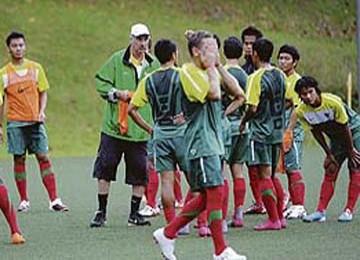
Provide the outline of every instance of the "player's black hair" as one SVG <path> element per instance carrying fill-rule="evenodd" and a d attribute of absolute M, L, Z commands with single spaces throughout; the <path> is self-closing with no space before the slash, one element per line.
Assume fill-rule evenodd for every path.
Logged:
<path fill-rule="evenodd" d="M 177 47 L 176 43 L 170 40 L 166 39 L 161 39 L 157 41 L 154 48 L 154 52 L 156 57 L 159 61 L 162 65 L 163 64 L 171 60 L 173 53 L 176 53 L 177 49 Z"/>
<path fill-rule="evenodd" d="M 295 61 L 299 61 L 300 59 L 300 55 L 297 48 L 296 47 L 291 45 L 286 44 L 281 46 L 278 52 L 278 56 L 277 57 L 278 59 L 281 53 L 286 53 L 292 56 L 292 59 Z"/>
<path fill-rule="evenodd" d="M 310 76 L 303 76 L 296 82 L 295 87 L 295 91 L 300 95 L 301 90 L 304 88 L 314 88 L 317 94 L 320 95 L 321 93 L 321 91 L 318 85 L 318 83 L 315 78 L 314 78 Z"/>
<path fill-rule="evenodd" d="M 22 38 L 25 42 L 25 36 L 22 32 L 16 31 L 11 31 L 6 38 L 6 45 L 9 47 L 10 44 L 13 39 L 17 39 Z"/>
<path fill-rule="evenodd" d="M 241 57 L 243 50 L 242 46 L 242 42 L 235 36 L 231 36 L 224 40 L 224 53 L 226 58 L 231 59 L 238 59 Z"/>
<path fill-rule="evenodd" d="M 253 45 L 253 52 L 257 51 L 256 52 L 262 62 L 270 62 L 274 48 L 274 46 L 272 42 L 268 39 L 264 38 L 259 38 L 261 39 L 256 40 Z"/>
<path fill-rule="evenodd" d="M 244 43 L 245 36 L 255 36 L 257 40 L 258 39 L 264 36 L 263 35 L 262 33 L 257 27 L 253 26 L 249 26 L 245 28 L 244 28 L 241 34 L 241 38 Z"/>

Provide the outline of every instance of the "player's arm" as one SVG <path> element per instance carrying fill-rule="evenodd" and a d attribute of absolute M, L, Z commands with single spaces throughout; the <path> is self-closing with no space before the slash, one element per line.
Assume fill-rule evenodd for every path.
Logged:
<path fill-rule="evenodd" d="M 297 123 L 298 119 L 298 117 L 295 109 L 293 109 L 291 113 L 289 122 L 288 126 L 284 132 L 283 136 L 282 147 L 285 153 L 289 151 L 291 148 L 293 140 L 293 132 Z"/>
<path fill-rule="evenodd" d="M 126 101 L 130 101 L 130 96 L 128 90 L 118 90 L 115 86 L 115 74 L 116 62 L 120 62 L 116 54 L 114 54 L 99 70 L 95 75 L 96 89 L 102 98 L 110 102 L 115 103 L 119 100 Z"/>
<path fill-rule="evenodd" d="M 45 114 L 45 110 L 47 105 L 47 91 L 44 91 L 39 93 L 39 109 L 40 107 L 39 114 L 39 120 L 40 122 L 44 122 L 46 118 Z"/>
<path fill-rule="evenodd" d="M 248 78 L 246 90 L 246 102 L 248 106 L 242 119 L 241 120 L 240 127 L 239 129 L 241 134 L 245 129 L 246 123 L 252 119 L 254 117 L 257 110 L 257 107 L 260 101 L 261 89 L 260 83 L 260 79 L 258 78 L 254 79 L 254 75 L 253 75 Z"/>
<path fill-rule="evenodd" d="M 344 124 L 346 125 L 341 125 L 339 126 L 340 130 L 342 128 L 345 134 L 345 140 L 349 158 L 354 166 L 360 166 L 360 154 L 353 145 L 353 140 L 351 131 L 348 124 Z"/>
<path fill-rule="evenodd" d="M 251 120 L 254 116 L 256 112 L 257 108 L 257 106 L 253 105 L 248 105 L 248 106 L 243 117 L 242 117 L 240 125 L 240 133 L 242 133 L 245 129 L 246 123 Z"/>
<path fill-rule="evenodd" d="M 4 103 L 5 95 L 4 97 L 2 93 L 0 96 L 1 103 L 0 104 L 0 142 L 1 144 L 4 140 L 3 124 L 4 118 L 4 105 L 5 101 Z"/>
<path fill-rule="evenodd" d="M 212 101 L 216 101 L 221 99 L 221 92 L 220 83 L 215 66 L 212 66 L 207 69 L 207 73 L 209 80 L 210 86 L 209 90 L 207 94 L 207 99 Z"/>
<path fill-rule="evenodd" d="M 136 91 L 133 96 L 131 100 L 131 102 L 128 108 L 128 112 L 130 116 L 134 121 L 134 122 L 147 132 L 152 135 L 153 130 L 151 125 L 143 119 L 143 118 L 138 111 L 139 108 L 144 106 L 148 101 L 148 100 L 145 89 L 148 76 L 146 78 L 142 79 L 139 84 Z"/>
<path fill-rule="evenodd" d="M 135 106 L 134 104 L 130 104 L 128 110 L 128 112 L 130 116 L 134 121 L 134 122 L 151 135 L 153 131 L 153 130 L 152 126 L 145 121 L 142 117 L 138 111 L 139 107 Z"/>

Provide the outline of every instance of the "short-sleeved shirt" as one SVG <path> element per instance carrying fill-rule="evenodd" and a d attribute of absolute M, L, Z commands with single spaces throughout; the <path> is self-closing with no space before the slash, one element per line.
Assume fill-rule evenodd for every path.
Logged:
<path fill-rule="evenodd" d="M 136 91 L 131 101 L 132 104 L 138 107 L 142 107 L 149 102 L 152 108 L 152 113 L 154 121 L 154 140 L 161 138 L 171 138 L 179 135 L 183 136 L 186 125 L 185 121 L 178 123 L 176 122 L 176 118 L 183 115 L 184 111 L 183 104 L 184 106 L 184 93 L 179 78 L 179 69 L 173 67 L 169 68 L 161 68 L 150 74 L 140 82 Z"/>
<path fill-rule="evenodd" d="M 256 106 L 256 112 L 254 116 L 250 121 L 250 139 L 261 143 L 270 144 L 277 144 L 282 142 L 282 137 L 285 125 L 285 92 L 286 88 L 285 81 L 285 76 L 282 71 L 274 67 L 269 68 L 261 68 L 249 76 L 246 89 L 246 104 Z"/>
<path fill-rule="evenodd" d="M 286 95 L 286 100 L 290 100 L 293 104 L 293 106 L 292 107 L 287 109 L 285 114 L 286 126 L 290 125 L 289 124 L 291 115 L 295 107 L 296 108 L 301 102 L 299 96 L 295 91 L 295 87 L 296 83 L 301 77 L 300 75 L 295 72 L 286 78 L 286 92 L 285 97 Z M 298 121 L 293 131 L 293 134 L 294 140 L 299 141 L 303 141 L 304 137 L 304 130 L 302 127 L 300 122 Z"/>
<path fill-rule="evenodd" d="M 341 142 L 345 142 L 345 137 L 343 132 L 339 131 L 338 124 L 348 124 L 350 129 L 352 132 L 356 129 L 360 129 L 360 116 L 354 111 L 342 102 L 341 98 L 335 95 L 328 93 L 321 93 L 321 105 L 315 108 L 309 105 L 302 103 L 297 107 L 296 111 L 297 115 L 305 130 L 317 129 L 325 133 L 329 137 L 330 141 L 339 143 Z"/>
<path fill-rule="evenodd" d="M 241 118 L 242 117 L 245 110 L 245 106 L 242 106 L 226 117 L 229 119 L 231 127 L 231 135 L 240 135 L 239 128 Z M 246 87 L 247 77 L 248 77 L 245 71 L 239 66 L 224 66 L 224 67 L 238 82 L 240 86 L 244 91 L 245 93 Z M 223 92 L 221 101 L 222 103 L 222 108 L 224 112 L 228 106 L 232 103 L 233 99 L 233 97 Z"/>
<path fill-rule="evenodd" d="M 186 109 L 186 115 L 188 119 L 188 126 L 185 132 L 185 142 L 188 146 L 187 152 L 188 159 L 194 159 L 207 156 L 220 155 L 224 155 L 224 149 L 222 140 L 221 117 L 221 101 L 210 101 L 206 99 L 210 89 L 210 84 L 206 70 L 202 70 L 192 63 L 187 63 L 182 66 L 180 73 L 180 80 L 184 90 L 184 92 L 189 102 Z M 219 80 L 219 88 L 220 86 L 220 78 Z"/>

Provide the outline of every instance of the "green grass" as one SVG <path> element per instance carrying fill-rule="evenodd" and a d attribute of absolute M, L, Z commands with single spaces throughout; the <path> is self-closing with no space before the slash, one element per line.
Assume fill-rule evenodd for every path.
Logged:
<path fill-rule="evenodd" d="M 29 160 L 28 168 L 29 192 L 32 208 L 30 212 L 23 214 L 18 214 L 19 221 L 27 239 L 26 244 L 21 246 L 13 246 L 9 244 L 9 236 L 7 227 L 2 217 L 0 221 L 0 259 L 62 259 L 144 259 L 151 260 L 160 259 L 158 248 L 152 243 L 151 232 L 164 224 L 163 216 L 152 219 L 152 226 L 143 228 L 130 228 L 126 226 L 129 204 L 130 188 L 123 184 L 123 165 L 121 165 L 117 183 L 112 186 L 107 228 L 101 229 L 89 229 L 88 224 L 96 207 L 96 182 L 91 177 L 93 158 L 55 158 L 54 165 L 58 176 L 60 193 L 63 200 L 70 207 L 71 211 L 63 214 L 52 213 L 47 209 L 48 205 L 46 194 L 41 184 L 37 166 L 35 160 Z M 235 250 L 245 253 L 249 259 L 300 259 L 358 259 L 358 252 L 360 222 L 357 215 L 352 223 L 344 224 L 338 223 L 336 220 L 345 203 L 348 178 L 347 170 L 343 169 L 338 180 L 335 196 L 328 209 L 328 219 L 326 223 L 318 224 L 306 224 L 300 221 L 290 221 L 287 229 L 280 232 L 256 232 L 252 230 L 253 226 L 263 220 L 265 216 L 246 216 L 244 229 L 231 229 L 227 237 L 228 242 Z M 306 206 L 309 211 L 313 210 L 316 206 L 322 173 L 321 169 L 323 154 L 318 147 L 313 148 L 306 148 L 304 158 L 304 173 L 307 186 L 306 197 Z M 179 259 L 211 259 L 212 245 L 211 239 L 200 239 L 193 232 L 190 236 L 177 239 L 176 252 Z M 8 187 L 14 204 L 18 203 L 14 182 L 12 178 L 10 161 L 1 162 L 2 174 Z M 247 206 L 251 203 L 250 189 L 248 189 L 246 201 Z"/>
<path fill-rule="evenodd" d="M 352 71 L 355 83 L 356 64 L 356 45 L 355 38 L 356 28 L 355 1 L 316 0 L 312 1 L 288 0 L 225 1 L 165 0 L 104 1 L 80 0 L 53 1 L 49 0 L 30 0 L 22 1 L 2 0 L 0 4 L 1 13 L 0 20 L 0 42 L 10 30 L 16 29 L 24 31 L 27 36 L 28 57 L 43 63 L 51 85 L 49 93 L 48 118 L 47 126 L 50 138 L 50 149 L 53 154 L 61 156 L 85 156 L 94 155 L 97 147 L 103 104 L 95 90 L 94 75 L 96 71 L 114 51 L 124 47 L 128 44 L 130 24 L 143 20 L 150 26 L 154 41 L 162 37 L 172 38 L 179 43 L 181 51 L 181 62 L 188 60 L 186 45 L 183 34 L 186 29 L 204 28 L 216 32 L 222 38 L 232 35 L 239 35 L 242 28 L 249 24 L 255 24 L 263 30 L 264 34 L 273 40 L 277 50 L 281 44 L 288 43 L 297 45 L 301 53 L 301 61 L 298 69 L 300 73 L 311 74 L 318 78 L 324 88 L 335 91 L 343 96 L 347 74 Z M 4 44 L 0 44 L 0 65 L 7 61 L 7 52 Z M 0 151 L 0 157 L 4 157 L 5 152 L 3 147 Z"/>

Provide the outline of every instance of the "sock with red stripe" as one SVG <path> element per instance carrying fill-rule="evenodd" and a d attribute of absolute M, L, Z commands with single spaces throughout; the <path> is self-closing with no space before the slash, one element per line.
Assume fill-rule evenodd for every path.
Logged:
<path fill-rule="evenodd" d="M 348 209 L 352 212 L 353 212 L 358 198 L 360 194 L 360 171 L 351 171 L 350 174 L 350 181 L 348 187 L 348 195 L 346 207 Z"/>
<path fill-rule="evenodd" d="M 261 191 L 262 196 L 262 200 L 267 211 L 269 218 L 272 222 L 275 222 L 279 220 L 279 218 L 277 208 L 277 198 L 273 182 L 270 177 L 268 177 L 264 179 L 259 181 L 259 187 Z"/>
<path fill-rule="evenodd" d="M 283 214 L 284 204 L 284 191 L 281 183 L 279 178 L 275 177 L 273 179 L 273 184 L 276 192 L 277 200 L 277 208 L 278 216 L 280 220 L 284 218 Z"/>
<path fill-rule="evenodd" d="M 223 186 L 216 186 L 218 187 L 206 188 L 206 195 L 207 199 L 206 204 L 206 209 L 208 218 L 208 222 L 210 230 L 211 230 L 212 238 L 215 250 L 215 255 L 219 255 L 225 250 L 226 246 L 224 236 L 222 230 L 222 218 L 223 220 L 222 213 L 223 193 L 224 189 Z"/>
<path fill-rule="evenodd" d="M 233 185 L 234 205 L 234 212 L 236 212 L 236 209 L 243 206 L 244 205 L 246 189 L 245 180 L 244 178 L 235 178 L 233 182 L 234 182 Z"/>
<path fill-rule="evenodd" d="M 0 183 L 0 208 L 3 213 L 10 228 L 11 234 L 17 233 L 21 234 L 21 232 L 18 225 L 16 216 L 16 212 L 14 208 L 11 204 L 9 199 L 7 190 L 5 186 L 6 185 L 4 185 Z"/>
<path fill-rule="evenodd" d="M 222 216 L 225 221 L 227 218 L 228 209 L 229 199 L 229 186 L 228 179 L 224 178 L 223 193 L 222 213 Z"/>
<path fill-rule="evenodd" d="M 22 200 L 28 201 L 27 192 L 27 188 L 26 171 L 25 162 L 23 163 L 14 163 L 14 174 L 15 180 L 19 195 L 20 195 L 20 201 L 24 201 Z"/>
<path fill-rule="evenodd" d="M 50 200 L 50 201 L 54 201 L 57 197 L 56 183 L 55 176 L 50 160 L 46 161 L 39 161 L 39 165 L 43 183 L 48 193 Z"/>
<path fill-rule="evenodd" d="M 333 196 L 335 188 L 336 181 L 338 176 L 338 173 L 333 174 L 327 173 L 325 173 L 321 187 L 320 194 L 319 202 L 316 210 L 322 212 L 326 210 L 329 202 Z"/>
<path fill-rule="evenodd" d="M 147 205 L 152 206 L 150 207 L 155 208 L 156 204 L 156 197 L 159 185 L 159 177 L 154 167 L 153 166 L 149 166 L 148 169 L 149 181 L 146 187 L 145 194 L 147 201 Z"/>
<path fill-rule="evenodd" d="M 181 186 L 181 173 L 178 169 L 173 173 L 175 174 L 174 189 L 175 198 L 177 202 L 183 202 L 183 198 Z"/>
<path fill-rule="evenodd" d="M 197 224 L 198 228 L 203 227 L 207 227 L 208 225 L 207 218 L 207 214 L 206 209 L 198 215 L 197 220 Z"/>
<path fill-rule="evenodd" d="M 291 198 L 292 204 L 295 205 L 304 205 L 305 195 L 305 183 L 304 183 L 302 175 L 300 171 L 292 171 L 289 175 L 288 179 L 289 191 Z"/>
<path fill-rule="evenodd" d="M 260 185 L 259 183 L 260 181 L 258 175 L 258 170 L 256 166 L 250 166 L 249 165 L 248 170 L 250 185 L 252 192 L 256 205 L 261 205 L 263 204 L 261 191 L 259 185 Z"/>
<path fill-rule="evenodd" d="M 176 212 L 175 207 L 168 207 L 163 209 L 164 213 L 164 216 L 167 222 L 168 223 L 169 223 L 175 218 L 176 214 Z"/>
<path fill-rule="evenodd" d="M 176 238 L 177 234 L 178 231 L 184 226 L 200 214 L 205 209 L 206 205 L 206 194 L 202 193 L 200 195 L 196 196 L 186 203 L 183 208 L 181 212 L 165 227 L 164 232 L 164 233 L 167 238 L 172 239 Z"/>

